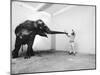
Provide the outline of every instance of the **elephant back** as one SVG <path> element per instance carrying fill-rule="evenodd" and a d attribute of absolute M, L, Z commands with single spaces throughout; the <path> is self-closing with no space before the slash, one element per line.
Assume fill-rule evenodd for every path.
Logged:
<path fill-rule="evenodd" d="M 24 29 L 31 31 L 35 30 L 36 28 L 34 26 L 34 21 L 28 20 L 25 21 L 17 26 L 15 30 L 15 34 L 16 34 L 23 30 L 23 29 L 26 30 Z"/>

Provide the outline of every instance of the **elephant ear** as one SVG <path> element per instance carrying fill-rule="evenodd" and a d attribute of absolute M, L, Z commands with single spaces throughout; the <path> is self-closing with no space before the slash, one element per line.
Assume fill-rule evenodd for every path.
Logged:
<path fill-rule="evenodd" d="M 38 28 L 38 24 L 35 22 L 33 22 L 34 27 L 37 28 Z"/>
<path fill-rule="evenodd" d="M 36 21 L 36 23 L 38 26 L 38 30 L 39 30 L 45 33 L 48 33 L 50 30 L 46 24 L 40 19 Z"/>
<path fill-rule="evenodd" d="M 40 19 L 38 20 L 34 23 L 34 25 L 37 29 L 42 30 L 44 26 L 44 22 Z"/>
<path fill-rule="evenodd" d="M 40 27 L 44 27 L 45 25 L 45 23 L 40 19 L 36 21 L 36 24 Z"/>

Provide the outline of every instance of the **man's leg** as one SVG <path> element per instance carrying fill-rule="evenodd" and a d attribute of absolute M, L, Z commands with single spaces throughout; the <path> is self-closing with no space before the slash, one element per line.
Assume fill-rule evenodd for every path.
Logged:
<path fill-rule="evenodd" d="M 72 54 L 75 55 L 76 54 L 75 47 L 75 43 L 73 41 L 72 46 Z"/>
<path fill-rule="evenodd" d="M 74 51 L 73 45 L 72 41 L 71 43 L 70 41 L 70 50 L 68 51 L 69 55 L 73 54 L 73 49 Z"/>

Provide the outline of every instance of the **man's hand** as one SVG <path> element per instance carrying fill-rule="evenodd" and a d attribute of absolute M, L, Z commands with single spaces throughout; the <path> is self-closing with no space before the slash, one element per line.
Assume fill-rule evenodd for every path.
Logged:
<path fill-rule="evenodd" d="M 65 34 L 68 36 L 68 34 L 64 29 Z"/>

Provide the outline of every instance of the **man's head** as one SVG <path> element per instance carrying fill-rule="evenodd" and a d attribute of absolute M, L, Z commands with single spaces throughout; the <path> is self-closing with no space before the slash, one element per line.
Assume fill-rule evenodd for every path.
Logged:
<path fill-rule="evenodd" d="M 74 30 L 72 28 L 72 32 L 74 32 Z"/>
<path fill-rule="evenodd" d="M 75 36 L 75 32 L 72 28 L 72 33 L 70 33 L 74 36 Z"/>

